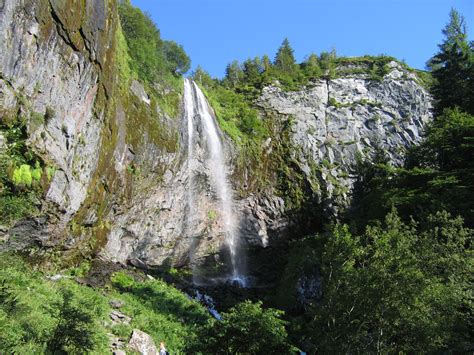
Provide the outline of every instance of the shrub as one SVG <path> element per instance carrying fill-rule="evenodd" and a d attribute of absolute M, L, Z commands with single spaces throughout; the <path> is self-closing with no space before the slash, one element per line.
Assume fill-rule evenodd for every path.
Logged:
<path fill-rule="evenodd" d="M 198 352 L 216 354 L 290 354 L 294 349 L 288 342 L 286 329 L 285 328 L 286 322 L 281 319 L 283 312 L 275 309 L 264 309 L 261 302 L 253 303 L 249 301 L 245 301 L 232 308 L 227 312 L 222 314 L 222 320 L 211 319 L 205 326 L 201 328 L 198 334 L 198 341 L 191 348 L 191 352 Z"/>
<path fill-rule="evenodd" d="M 142 81 L 151 83 L 156 82 L 161 80 L 165 73 L 182 74 L 188 70 L 190 65 L 190 59 L 181 46 L 172 41 L 163 41 L 160 36 L 160 32 L 149 16 L 126 0 L 119 3 L 119 12 L 122 30 L 126 40 L 128 48 L 128 52 L 131 58 L 130 65 Z"/>
<path fill-rule="evenodd" d="M 113 285 L 122 290 L 127 290 L 131 288 L 134 284 L 135 282 L 133 278 L 129 275 L 123 272 L 117 272 L 112 275 L 111 280 L 113 284 Z"/>
<path fill-rule="evenodd" d="M 106 317 L 107 304 L 104 297 L 102 297 L 92 290 L 78 285 L 72 282 L 63 282 L 60 286 L 60 294 L 62 299 L 59 305 L 58 323 L 48 344 L 48 349 L 54 353 L 61 350 L 67 353 L 82 353 L 100 349 L 107 350 L 107 337 L 103 328 L 100 323 Z"/>
<path fill-rule="evenodd" d="M 12 178 L 13 183 L 18 186 L 26 186 L 31 187 L 33 178 L 32 177 L 31 166 L 27 164 L 23 164 L 19 167 L 14 169 L 13 173 Z"/>

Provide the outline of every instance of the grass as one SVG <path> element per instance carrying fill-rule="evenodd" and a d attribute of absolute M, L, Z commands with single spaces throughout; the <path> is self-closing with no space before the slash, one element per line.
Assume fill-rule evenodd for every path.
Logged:
<path fill-rule="evenodd" d="M 107 333 L 113 333 L 127 342 L 133 329 L 137 328 L 151 335 L 157 345 L 163 340 L 175 354 L 184 353 L 188 344 L 195 336 L 197 327 L 205 323 L 209 318 L 207 311 L 196 302 L 189 299 L 186 295 L 160 280 L 137 281 L 125 272 L 113 273 L 111 284 L 103 289 L 95 289 L 78 284 L 68 277 L 54 283 L 46 278 L 45 274 L 35 270 L 33 266 L 27 264 L 21 257 L 8 254 L 1 254 L 0 262 L 0 353 L 40 353 L 55 352 L 103 354 L 108 352 L 109 344 Z M 114 325 L 110 322 L 109 315 L 112 309 L 109 303 L 112 299 L 125 302 L 120 311 L 132 318 L 131 323 Z M 84 262 L 79 267 L 67 270 L 63 274 L 75 276 L 84 276 L 90 267 L 90 263 Z"/>

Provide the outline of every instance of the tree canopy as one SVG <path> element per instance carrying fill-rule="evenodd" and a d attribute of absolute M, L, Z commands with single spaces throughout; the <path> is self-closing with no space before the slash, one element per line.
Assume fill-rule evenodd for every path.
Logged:
<path fill-rule="evenodd" d="M 131 67 L 138 75 L 140 79 L 146 82 L 150 82 L 159 81 L 161 77 L 169 73 L 176 75 L 180 75 L 186 73 L 190 67 L 190 59 L 184 50 L 182 46 L 173 41 L 165 41 L 161 39 L 160 32 L 152 19 L 138 8 L 133 6 L 129 0 L 119 2 L 119 12 L 122 29 L 125 36 L 131 59 Z"/>
<path fill-rule="evenodd" d="M 294 52 L 287 38 L 285 38 L 278 50 L 275 58 L 274 63 L 275 67 L 287 73 L 292 73 L 295 69 L 296 61 L 294 56 Z"/>
<path fill-rule="evenodd" d="M 458 13 L 455 9 L 452 9 L 449 15 L 450 19 L 442 32 L 445 37 L 444 41 L 439 46 L 439 52 L 432 57 L 428 62 L 428 66 L 431 70 L 433 76 L 437 81 L 432 90 L 432 92 L 436 100 L 436 109 L 438 113 L 442 112 L 444 108 L 456 106 L 469 113 L 474 115 L 474 43 L 468 41 L 467 27 L 463 16 Z"/>

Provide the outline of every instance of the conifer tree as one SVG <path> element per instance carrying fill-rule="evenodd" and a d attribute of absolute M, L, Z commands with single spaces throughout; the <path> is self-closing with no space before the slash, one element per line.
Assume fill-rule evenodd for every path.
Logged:
<path fill-rule="evenodd" d="M 268 55 L 265 54 L 262 58 L 262 64 L 264 73 L 265 72 L 267 72 L 271 70 L 272 64 L 270 59 Z"/>
<path fill-rule="evenodd" d="M 286 73 L 290 73 L 294 71 L 296 63 L 294 56 L 294 52 L 287 38 L 285 38 L 277 52 L 275 59 L 274 64 L 277 68 Z"/>
<path fill-rule="evenodd" d="M 260 75 L 263 71 L 263 67 L 261 59 L 258 57 L 253 58 L 255 59 L 247 59 L 243 64 L 243 70 L 245 74 L 246 81 L 252 83 L 254 83 L 258 81 L 260 77 Z"/>
<path fill-rule="evenodd" d="M 442 32 L 445 37 L 444 41 L 439 46 L 439 52 L 432 58 L 428 61 L 428 66 L 432 71 L 432 75 L 437 81 L 432 90 L 434 96 L 436 101 L 436 112 L 441 113 L 444 108 L 458 106 L 463 110 L 468 112 L 474 115 L 474 46 L 472 42 L 468 42 L 467 30 L 463 16 L 458 13 L 454 8 L 450 13 L 450 20 Z"/>
<path fill-rule="evenodd" d="M 244 75 L 244 73 L 240 64 L 237 60 L 233 61 L 227 65 L 226 70 L 226 77 L 227 81 L 231 86 L 235 86 L 239 84 L 243 79 Z"/>

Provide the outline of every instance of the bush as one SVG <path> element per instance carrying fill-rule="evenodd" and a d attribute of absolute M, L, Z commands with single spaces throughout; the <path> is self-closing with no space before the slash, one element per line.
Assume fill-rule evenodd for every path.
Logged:
<path fill-rule="evenodd" d="M 15 185 L 22 185 L 26 186 L 31 187 L 33 178 L 32 179 L 31 166 L 27 164 L 23 164 L 19 167 L 14 169 L 12 180 Z"/>
<path fill-rule="evenodd" d="M 114 286 L 121 290 L 128 290 L 133 286 L 135 282 L 133 278 L 129 275 L 123 272 L 117 272 L 112 275 L 111 280 Z"/>
<path fill-rule="evenodd" d="M 174 353 L 182 353 L 195 337 L 197 327 L 204 325 L 209 318 L 207 310 L 176 289 L 160 280 L 135 281 L 132 277 L 122 272 L 115 273 L 112 277 L 114 287 L 109 287 L 99 290 L 77 284 L 71 280 L 66 278 L 56 282 L 48 281 L 41 272 L 36 272 L 19 257 L 7 254 L 0 254 L 0 353 L 17 353 L 21 354 L 40 353 L 68 353 L 72 354 L 95 353 L 103 354 L 109 351 L 107 333 L 112 332 L 127 342 L 134 327 L 151 334 L 156 344 L 163 340 Z M 121 300 L 124 304 L 120 311 L 132 318 L 130 324 L 110 325 L 108 315 L 110 311 L 108 299 Z M 81 274 L 77 269 L 71 269 L 64 274 Z"/>
<path fill-rule="evenodd" d="M 103 352 L 108 349 L 108 339 L 101 323 L 106 316 L 108 307 L 105 298 L 90 289 L 76 285 L 72 282 L 65 282 L 61 284 L 59 289 L 62 300 L 58 305 L 59 306 L 58 323 L 52 336 L 48 343 L 48 347 L 53 353 L 61 350 L 67 353 L 77 354 L 101 349 Z"/>
<path fill-rule="evenodd" d="M 222 314 L 222 321 L 212 319 L 203 327 L 199 330 L 197 341 L 191 348 L 191 352 L 217 354 L 288 354 L 292 353 L 293 347 L 289 345 L 285 328 L 286 322 L 281 319 L 283 312 L 273 309 L 264 309 L 261 302 L 253 303 L 249 301 L 245 301 L 232 308 L 227 312 Z"/>
<path fill-rule="evenodd" d="M 8 225 L 15 221 L 28 216 L 34 215 L 37 211 L 34 201 L 36 195 L 28 194 L 23 194 L 16 196 L 0 196 L 0 219 L 2 223 Z"/>

